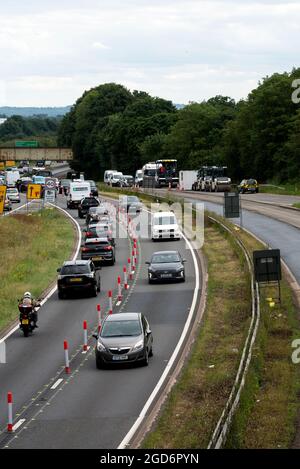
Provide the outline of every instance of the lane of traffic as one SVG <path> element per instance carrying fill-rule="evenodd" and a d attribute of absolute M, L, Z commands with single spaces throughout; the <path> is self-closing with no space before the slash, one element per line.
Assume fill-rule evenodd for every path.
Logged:
<path fill-rule="evenodd" d="M 146 314 L 153 332 L 154 340 L 154 355 L 148 367 L 124 367 L 99 371 L 95 369 L 95 361 L 93 349 L 89 352 L 83 365 L 70 383 L 44 411 L 28 427 L 10 447 L 14 447 L 93 448 L 117 447 L 136 419 L 160 377 L 179 339 L 190 309 L 195 286 L 195 276 L 191 253 L 185 250 L 185 241 L 153 243 L 149 240 L 142 240 L 141 247 L 140 269 L 137 282 L 126 303 L 120 307 L 119 311 L 140 311 Z M 179 249 L 187 259 L 186 268 L 186 283 L 148 285 L 147 274 L 147 266 L 143 263 L 150 258 L 153 251 Z"/>
<path fill-rule="evenodd" d="M 56 374 L 63 360 L 62 345 L 65 338 L 69 339 L 72 351 L 77 349 L 80 345 L 82 340 L 82 322 L 85 318 L 89 324 L 96 325 L 96 304 L 101 303 L 104 307 L 107 303 L 107 291 L 116 286 L 116 278 L 126 263 L 129 251 L 128 239 L 119 239 L 117 260 L 114 267 L 104 267 L 102 271 L 102 292 L 98 298 L 85 298 L 71 299 L 64 301 L 58 300 L 57 295 L 53 295 L 43 307 L 39 315 L 39 328 L 29 339 L 24 339 L 18 330 L 6 341 L 8 364 L 0 366 L 0 382 L 5 384 L 5 389 L 14 391 L 15 401 L 15 409 L 19 410 L 29 402 Z M 3 393 L 0 409 L 0 417 L 1 427 L 5 424 L 6 416 L 5 396 Z M 58 202 L 64 209 L 66 204 L 64 197 L 59 197 Z M 82 228 L 85 223 L 81 222 Z"/>

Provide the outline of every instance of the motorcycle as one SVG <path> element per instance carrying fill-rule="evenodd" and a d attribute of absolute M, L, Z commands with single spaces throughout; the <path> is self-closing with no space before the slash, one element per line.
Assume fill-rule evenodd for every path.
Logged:
<path fill-rule="evenodd" d="M 38 303 L 36 306 L 30 305 L 25 305 L 21 303 L 20 305 L 19 303 L 19 310 L 20 314 L 19 318 L 20 322 L 20 329 L 23 331 L 24 337 L 28 337 L 29 333 L 33 332 L 33 330 L 38 326 L 36 325 L 37 319 L 37 310 L 40 306 Z"/>

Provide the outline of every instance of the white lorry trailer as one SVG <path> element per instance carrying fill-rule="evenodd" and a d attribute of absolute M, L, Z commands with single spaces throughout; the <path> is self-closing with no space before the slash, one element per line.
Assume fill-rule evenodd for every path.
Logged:
<path fill-rule="evenodd" d="M 197 178 L 197 171 L 193 170 L 181 170 L 179 173 L 179 186 L 180 190 L 192 190 L 192 186 L 195 181 Z"/>

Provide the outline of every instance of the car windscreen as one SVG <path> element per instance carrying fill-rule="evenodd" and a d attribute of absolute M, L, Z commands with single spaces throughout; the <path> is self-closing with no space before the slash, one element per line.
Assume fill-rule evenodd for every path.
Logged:
<path fill-rule="evenodd" d="M 174 225 L 175 223 L 175 217 L 173 216 L 161 216 L 163 217 L 156 218 L 154 222 L 154 224 L 159 225 Z"/>
<path fill-rule="evenodd" d="M 162 253 L 160 254 L 155 254 L 152 256 L 151 263 L 174 263 L 179 262 L 181 261 L 180 256 L 176 253 Z"/>
<path fill-rule="evenodd" d="M 115 320 L 113 321 L 105 321 L 102 328 L 101 337 L 106 338 L 114 337 L 137 336 L 141 335 L 142 333 L 140 322 L 137 320 Z"/>
<path fill-rule="evenodd" d="M 139 201 L 138 197 L 134 196 L 128 196 L 127 198 L 128 202 L 132 203 L 134 202 L 138 203 Z"/>
<path fill-rule="evenodd" d="M 82 205 L 87 206 L 98 206 L 99 204 L 99 203 L 96 199 L 92 198 L 87 198 L 82 201 Z"/>
<path fill-rule="evenodd" d="M 66 265 L 68 266 L 63 266 L 60 273 L 62 274 L 60 275 L 71 275 L 82 274 L 86 274 L 90 273 L 90 270 L 88 265 Z"/>
<path fill-rule="evenodd" d="M 256 180 L 253 179 L 249 179 L 247 182 L 247 184 L 251 185 L 255 185 L 256 184 Z"/>
<path fill-rule="evenodd" d="M 86 181 L 91 184 L 89 185 L 92 187 L 96 187 L 96 183 L 94 181 L 90 180 Z"/>

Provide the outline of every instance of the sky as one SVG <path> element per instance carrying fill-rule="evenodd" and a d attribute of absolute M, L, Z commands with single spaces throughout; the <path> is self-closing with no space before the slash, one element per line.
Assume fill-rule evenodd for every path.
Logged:
<path fill-rule="evenodd" d="M 132 90 L 138 89 L 180 104 L 207 99 L 218 94 L 229 96 L 237 100 L 246 97 L 262 78 L 273 73 L 287 71 L 299 66 L 300 0 L 180 0 L 9 0 L 0 0 L 0 55 L 1 59 L 0 90 L 0 106 L 62 106 L 72 104 L 88 89 L 106 82 L 120 83 Z"/>

